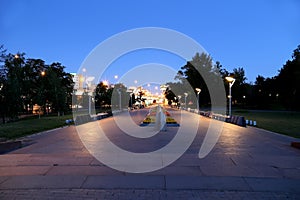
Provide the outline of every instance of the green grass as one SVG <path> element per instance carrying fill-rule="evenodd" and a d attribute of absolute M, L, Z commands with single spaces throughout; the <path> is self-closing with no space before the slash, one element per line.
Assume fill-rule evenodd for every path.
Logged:
<path fill-rule="evenodd" d="M 72 119 L 72 115 L 66 115 L 64 116 L 42 116 L 39 120 L 38 116 L 27 118 L 14 122 L 3 124 L 0 125 L 0 138 L 11 139 L 15 139 L 24 136 L 56 128 L 61 127 L 65 125 L 65 120 L 68 119 Z"/>
<path fill-rule="evenodd" d="M 255 120 L 257 123 L 257 127 L 261 128 L 282 134 L 287 135 L 298 138 L 300 138 L 300 112 L 270 111 L 262 111 L 240 110 L 235 110 L 237 111 L 233 111 L 233 115 L 238 115 L 243 116 L 247 119 L 251 120 Z"/>

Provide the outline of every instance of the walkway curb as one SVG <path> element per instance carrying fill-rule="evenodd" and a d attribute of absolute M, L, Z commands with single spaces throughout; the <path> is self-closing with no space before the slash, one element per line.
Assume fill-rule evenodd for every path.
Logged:
<path fill-rule="evenodd" d="M 169 175 L 165 176 L 161 175 L 123 175 L 125 176 L 107 175 L 102 176 L 96 175 L 91 176 L 75 175 L 62 175 L 64 176 L 49 175 L 43 176 L 33 175 L 31 176 L 24 176 L 0 177 L 0 190 L 7 189 L 147 189 L 180 190 L 220 190 L 233 191 L 264 192 L 286 192 L 300 194 L 300 179 L 269 178 L 255 177 L 223 177 L 195 176 L 173 176 Z"/>

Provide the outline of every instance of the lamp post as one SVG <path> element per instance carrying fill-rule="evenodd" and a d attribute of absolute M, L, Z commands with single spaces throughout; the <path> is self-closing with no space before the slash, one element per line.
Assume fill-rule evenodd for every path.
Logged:
<path fill-rule="evenodd" d="M 132 98 L 133 92 L 131 92 L 130 95 L 130 109 L 131 111 L 133 106 L 132 103 Z"/>
<path fill-rule="evenodd" d="M 187 109 L 187 105 L 186 101 L 188 94 L 189 93 L 184 93 L 185 97 L 185 109 Z"/>
<path fill-rule="evenodd" d="M 119 96 L 119 108 L 121 112 L 121 88 L 119 88 L 117 89 Z"/>
<path fill-rule="evenodd" d="M 86 84 L 87 86 L 86 81 L 86 77 L 87 79 L 86 74 L 86 68 L 84 68 L 82 69 L 83 75 L 83 84 L 82 82 L 84 91 L 86 88 Z"/>
<path fill-rule="evenodd" d="M 44 108 L 44 112 L 45 110 L 48 116 L 48 114 L 47 101 L 46 103 L 45 101 Z M 42 71 L 41 71 L 40 75 L 41 73 L 41 77 L 45 77 L 46 73 L 44 70 Z M 39 120 L 40 118 L 40 109 L 39 111 Z M 46 94 L 42 93 L 43 96 Z M 43 97 L 42 99 L 44 99 Z M 43 102 L 44 104 L 44 101 Z"/>
<path fill-rule="evenodd" d="M 181 106 L 180 100 L 182 96 L 180 95 L 178 95 L 178 110 Z"/>
<path fill-rule="evenodd" d="M 197 93 L 197 109 L 199 112 L 199 95 L 201 91 L 201 89 L 199 88 L 195 88 L 195 89 Z"/>
<path fill-rule="evenodd" d="M 229 76 L 225 78 L 229 83 L 229 97 L 228 95 L 229 101 L 229 111 L 228 115 L 231 116 L 231 100 L 232 102 L 231 88 L 233 85 L 235 81 L 236 80 L 232 77 L 229 77 Z"/>

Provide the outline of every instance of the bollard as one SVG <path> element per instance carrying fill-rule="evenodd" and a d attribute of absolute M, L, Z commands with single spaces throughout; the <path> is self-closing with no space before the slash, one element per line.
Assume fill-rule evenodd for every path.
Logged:
<path fill-rule="evenodd" d="M 230 123 L 230 117 L 226 117 L 225 120 L 225 122 Z"/>
<path fill-rule="evenodd" d="M 246 123 L 244 117 L 240 116 L 239 116 L 236 124 L 243 127 L 246 127 Z"/>
<path fill-rule="evenodd" d="M 253 120 L 253 126 L 256 126 L 257 125 L 255 120 L 254 122 Z"/>
<path fill-rule="evenodd" d="M 74 121 L 71 119 L 67 119 L 66 121 L 65 119 L 65 124 L 69 126 L 70 126 L 70 124 Z"/>
<path fill-rule="evenodd" d="M 233 122 L 235 124 L 237 124 L 239 117 L 240 116 L 235 116 L 235 118 Z"/>
<path fill-rule="evenodd" d="M 230 121 L 230 123 L 234 123 L 236 116 L 231 116 Z"/>
<path fill-rule="evenodd" d="M 246 119 L 246 125 L 249 125 L 249 121 L 250 120 Z"/>

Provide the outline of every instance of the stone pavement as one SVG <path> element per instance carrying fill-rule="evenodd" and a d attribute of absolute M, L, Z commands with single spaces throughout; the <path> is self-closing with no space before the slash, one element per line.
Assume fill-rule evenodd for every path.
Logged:
<path fill-rule="evenodd" d="M 165 190 L 135 189 L 116 189 L 112 190 L 94 189 L 29 189 L 23 190 L 17 189 L 19 190 L 0 190 L 2 199 L 42 199 L 40 200 L 49 199 L 65 199 L 63 200 L 70 199 L 74 200 L 89 199 L 122 199 L 127 200 L 138 199 L 145 200 L 162 199 L 175 200 L 179 199 L 190 200 L 202 200 L 212 199 L 217 200 L 222 199 L 241 200 L 268 199 L 272 200 L 293 199 L 299 199 L 299 195 L 282 192 L 264 192 L 242 191 L 225 191 L 203 190 Z"/>
<path fill-rule="evenodd" d="M 87 150 L 79 138 L 74 126 L 47 132 L 25 138 L 33 144 L 18 150 L 0 156 L 0 199 L 300 199 L 300 150 L 290 147 L 290 142 L 296 139 L 252 127 L 245 128 L 230 124 L 224 124 L 222 134 L 211 153 L 203 159 L 198 158 L 199 149 L 211 119 L 201 117 L 201 123 L 196 138 L 185 154 L 169 166 L 153 172 L 135 174 L 117 171 L 106 166 L 93 157 Z M 138 147 L 138 151 L 149 151 L 152 147 L 158 148 L 164 145 L 173 138 L 172 134 L 177 128 L 169 128 L 167 132 L 162 133 L 163 137 L 156 140 L 155 137 L 150 139 L 151 146 L 144 142 L 139 146 L 136 142 L 120 136 L 120 131 L 114 122 L 113 118 L 108 118 L 94 123 L 100 123 L 104 130 L 109 130 L 109 138 L 115 143 L 126 148 Z M 142 110 L 132 112 L 133 120 L 138 122 L 145 116 Z M 192 113 L 183 112 L 191 119 L 199 116 Z M 89 130 L 90 124 L 81 125 Z M 174 111 L 174 118 L 178 117 Z"/>

